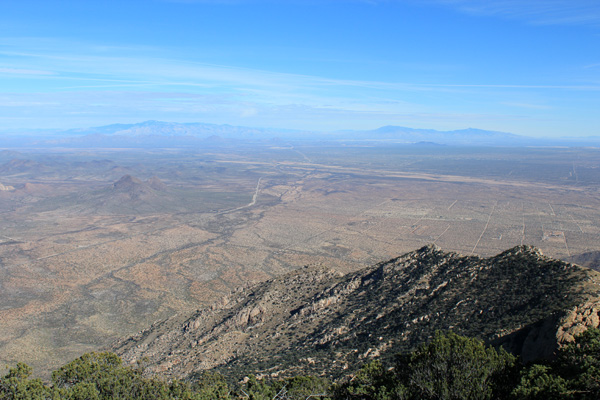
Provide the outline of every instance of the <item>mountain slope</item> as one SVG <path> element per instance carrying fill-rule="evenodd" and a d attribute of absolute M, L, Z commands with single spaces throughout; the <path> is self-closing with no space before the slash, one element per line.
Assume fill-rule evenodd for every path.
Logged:
<path fill-rule="evenodd" d="M 592 251 L 570 257 L 564 260 L 587 268 L 593 269 L 600 272 L 600 251 Z"/>
<path fill-rule="evenodd" d="M 583 325 L 598 325 L 598 299 L 600 276 L 597 272 L 545 257 L 535 248 L 520 246 L 488 259 L 443 252 L 432 245 L 397 258 L 344 276 L 322 268 L 306 268 L 233 294 L 219 303 L 190 315 L 175 316 L 115 345 L 114 350 L 130 363 L 147 356 L 151 364 L 148 372 L 187 379 L 203 369 L 216 368 L 237 379 L 251 372 L 284 375 L 299 373 L 325 374 L 335 378 L 348 373 L 363 361 L 375 356 L 387 357 L 411 349 L 430 338 L 436 329 L 449 330 L 507 346 L 512 351 L 530 358 L 550 356 L 558 340 L 566 340 Z"/>

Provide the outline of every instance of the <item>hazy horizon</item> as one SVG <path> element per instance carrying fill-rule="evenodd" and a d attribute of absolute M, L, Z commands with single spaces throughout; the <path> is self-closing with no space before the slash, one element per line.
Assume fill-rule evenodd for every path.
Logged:
<path fill-rule="evenodd" d="M 216 0 L 133 0 L 121 2 L 74 2 L 27 0 L 0 4 L 0 129 L 68 129 L 157 120 L 314 131 L 365 130 L 389 125 L 446 131 L 471 127 L 539 138 L 598 136 L 600 100 L 600 62 L 597 51 L 600 34 L 600 5 L 593 1 L 570 2 L 559 0 L 549 2 L 501 0 L 492 3 L 479 0 L 316 1 Z"/>

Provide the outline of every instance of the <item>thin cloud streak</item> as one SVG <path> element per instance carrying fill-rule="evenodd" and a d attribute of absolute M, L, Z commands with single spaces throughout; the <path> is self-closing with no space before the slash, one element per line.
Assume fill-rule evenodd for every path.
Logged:
<path fill-rule="evenodd" d="M 595 64 L 586 65 L 582 68 L 586 69 L 600 68 L 598 67 L 600 67 L 600 63 L 597 63 Z"/>
<path fill-rule="evenodd" d="M 544 105 L 526 103 L 508 102 L 503 102 L 502 104 L 513 107 L 528 109 L 539 110 L 545 110 L 552 109 L 552 107 Z"/>
<path fill-rule="evenodd" d="M 523 20 L 529 23 L 543 25 L 585 25 L 600 26 L 600 3 L 596 0 L 496 0 L 492 1 L 484 0 L 432 0 L 432 2 L 452 7 L 467 14 L 485 16 L 495 16 L 512 19 Z"/>
<path fill-rule="evenodd" d="M 576 101 L 567 103 L 562 99 L 593 97 L 600 87 L 597 81 L 583 81 L 577 85 L 567 79 L 552 81 L 550 85 L 531 85 L 477 82 L 476 78 L 440 78 L 440 82 L 411 82 L 350 79 L 213 64 L 166 56 L 167 52 L 141 46 L 137 49 L 129 47 L 127 53 L 119 51 L 95 51 L 96 46 L 81 44 L 74 46 L 48 39 L 43 48 L 36 42 L 19 41 L 19 46 L 5 48 L 3 68 L 13 71 L 47 71 L 51 74 L 41 76 L 22 74 L 0 75 L 0 86 L 5 84 L 5 104 L 10 104 L 11 111 L 0 112 L 0 121 L 12 121 L 15 117 L 30 118 L 38 124 L 81 126 L 101 125 L 107 122 L 134 122 L 146 119 L 192 121 L 306 129 L 339 129 L 375 127 L 378 123 L 427 126 L 429 121 L 440 129 L 461 128 L 461 123 L 519 133 L 520 121 L 542 120 L 543 107 L 526 106 L 528 102 L 546 104 L 554 110 L 577 105 Z M 537 110 L 533 116 L 513 115 L 516 108 Z M 490 104 L 506 106 L 490 114 Z M 555 117 L 548 112 L 543 118 Z M 78 119 L 69 115 L 80 115 Z"/>
<path fill-rule="evenodd" d="M 43 76 L 54 75 L 54 72 L 49 71 L 35 70 L 31 69 L 13 68 L 0 68 L 0 74 L 17 75 L 39 75 Z"/>
<path fill-rule="evenodd" d="M 595 91 L 600 90 L 600 85 L 522 85 L 500 84 L 419 84 L 425 87 L 440 87 L 473 88 L 488 88 L 511 89 L 513 88 L 518 89 L 546 89 L 557 90 L 555 89 L 564 90 L 578 90 Z"/>
<path fill-rule="evenodd" d="M 295 74 L 238 67 L 176 60 L 153 57 L 144 57 L 86 56 L 65 54 L 55 55 L 40 53 L 20 53 L 21 56 L 33 58 L 47 65 L 51 71 L 44 71 L 22 68 L 0 68 L 1 72 L 29 75 L 47 75 L 51 79 L 108 82 L 108 85 L 81 85 L 61 86 L 60 89 L 71 89 L 95 87 L 146 86 L 170 86 L 213 87 L 221 85 L 240 88 L 256 88 L 293 91 L 310 89 L 355 88 L 396 91 L 427 90 L 434 88 L 479 88 L 502 89 L 546 89 L 600 91 L 600 85 L 530 85 L 485 83 L 481 84 L 457 83 L 429 83 L 391 82 L 337 79 L 310 75 Z M 146 79 L 118 79 L 114 77 L 126 76 L 138 77 L 142 74 Z M 85 73 L 85 77 L 72 75 Z M 1 55 L 9 52 L 0 52 Z"/>

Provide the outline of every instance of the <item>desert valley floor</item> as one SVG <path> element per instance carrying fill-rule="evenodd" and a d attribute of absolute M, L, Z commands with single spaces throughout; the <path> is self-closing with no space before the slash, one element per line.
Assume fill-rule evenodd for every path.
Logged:
<path fill-rule="evenodd" d="M 7 189 L 0 192 L 0 363 L 24 361 L 44 372 L 84 352 L 102 348 L 118 338 L 134 333 L 156 320 L 207 305 L 240 286 L 251 284 L 305 265 L 320 264 L 346 272 L 383 261 L 433 242 L 446 251 L 491 256 L 518 244 L 535 245 L 546 255 L 563 259 L 600 249 L 600 191 L 596 150 L 523 150 L 523 154 L 510 150 L 461 153 L 429 148 L 414 156 L 414 149 L 357 151 L 311 147 L 266 146 L 259 151 L 242 149 L 196 152 L 67 151 L 50 153 L 5 151 L 0 153 L 0 182 Z"/>

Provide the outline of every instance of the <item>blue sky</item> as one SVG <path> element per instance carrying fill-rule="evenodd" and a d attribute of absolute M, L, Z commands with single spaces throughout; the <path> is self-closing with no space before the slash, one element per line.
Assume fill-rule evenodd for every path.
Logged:
<path fill-rule="evenodd" d="M 0 129 L 74 128 L 154 120 L 196 122 L 313 130 L 368 129 L 391 125 L 447 130 L 474 127 L 538 137 L 600 136 L 600 1 L 594 0 L 228 0 L 0 0 Z"/>

